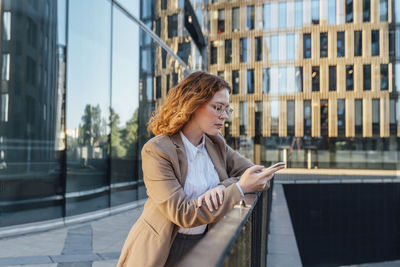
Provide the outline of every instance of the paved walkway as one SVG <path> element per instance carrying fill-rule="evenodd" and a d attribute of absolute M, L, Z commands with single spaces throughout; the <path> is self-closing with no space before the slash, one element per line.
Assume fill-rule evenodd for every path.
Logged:
<path fill-rule="evenodd" d="M 21 236 L 0 239 L 0 266 L 18 266 L 49 267 L 71 267 L 75 266 L 90 267 L 112 267 L 116 266 L 123 243 L 132 225 L 138 219 L 143 209 L 142 205 L 136 208 L 114 215 L 86 223 L 79 224 L 39 233 L 34 233 Z"/>

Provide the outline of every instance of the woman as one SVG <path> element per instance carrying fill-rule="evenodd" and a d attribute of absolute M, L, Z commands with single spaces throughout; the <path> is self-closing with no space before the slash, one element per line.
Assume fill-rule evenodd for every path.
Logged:
<path fill-rule="evenodd" d="M 189 75 L 174 88 L 170 92 L 166 101 L 150 119 L 149 128 L 156 136 L 148 141 L 142 149 L 142 166 L 145 186 L 147 190 L 148 198 L 141 216 L 132 228 L 126 240 L 117 266 L 172 266 L 182 258 L 186 252 L 196 244 L 207 231 L 207 225 L 216 222 L 239 202 L 245 193 L 264 190 L 274 172 L 284 167 L 281 166 L 262 170 L 263 166 L 254 165 L 228 146 L 220 134 L 220 130 L 232 111 L 229 105 L 230 86 L 223 79 L 205 72 L 196 72 Z"/>

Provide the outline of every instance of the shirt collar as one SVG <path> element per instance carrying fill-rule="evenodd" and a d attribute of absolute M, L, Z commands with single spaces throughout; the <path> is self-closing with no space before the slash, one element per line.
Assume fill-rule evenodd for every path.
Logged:
<path fill-rule="evenodd" d="M 183 131 L 180 131 L 180 135 L 186 151 L 188 159 L 192 161 L 194 160 L 196 155 L 198 152 L 202 152 L 205 146 L 205 135 L 203 134 L 201 143 L 197 146 L 194 146 L 186 137 L 182 132 Z"/>

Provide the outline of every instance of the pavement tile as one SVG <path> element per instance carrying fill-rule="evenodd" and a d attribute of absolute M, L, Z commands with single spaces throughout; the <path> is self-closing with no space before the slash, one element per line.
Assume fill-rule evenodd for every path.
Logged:
<path fill-rule="evenodd" d="M 38 264 L 49 263 L 53 263 L 53 262 L 50 257 L 46 256 L 28 256 L 24 257 L 14 257 L 0 258 L 0 266 L 12 266 L 19 265 Z"/>
<path fill-rule="evenodd" d="M 82 255 L 76 254 L 72 254 L 74 255 L 64 255 L 50 256 L 50 257 L 53 261 L 54 262 L 62 263 L 63 262 L 81 262 L 94 261 L 98 261 L 102 259 L 96 254 L 80 254 Z"/>

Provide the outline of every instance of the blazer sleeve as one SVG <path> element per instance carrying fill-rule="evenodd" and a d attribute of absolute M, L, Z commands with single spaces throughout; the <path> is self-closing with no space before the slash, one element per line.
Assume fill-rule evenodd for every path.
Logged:
<path fill-rule="evenodd" d="M 232 149 L 229 145 L 225 144 L 226 158 L 226 163 L 227 173 L 229 177 L 221 182 L 220 184 L 225 185 L 223 186 L 227 187 L 239 181 L 241 175 L 243 174 L 246 169 L 254 165 L 251 161 L 246 158 L 239 153 Z"/>
<path fill-rule="evenodd" d="M 147 143 L 142 150 L 142 164 L 144 180 L 149 198 L 155 203 L 160 212 L 172 222 L 180 227 L 188 228 L 211 223 L 218 221 L 224 215 L 233 208 L 236 203 L 241 199 L 241 194 L 237 187 L 233 184 L 227 187 L 224 192 L 224 199 L 223 204 L 211 213 L 205 205 L 198 207 L 195 200 L 191 200 L 186 197 L 183 188 L 180 184 L 173 168 L 179 169 L 179 166 L 174 166 L 167 152 L 162 149 L 159 145 L 152 143 Z"/>

